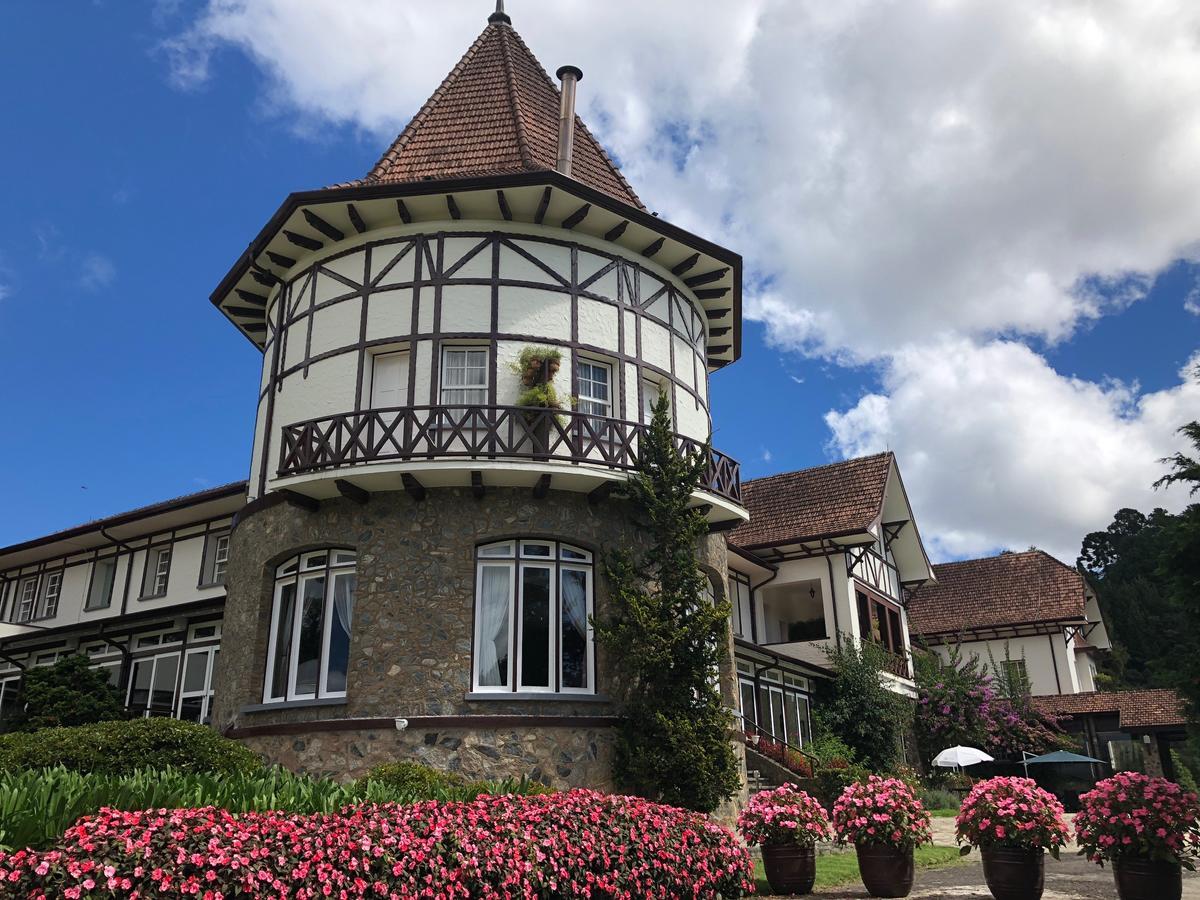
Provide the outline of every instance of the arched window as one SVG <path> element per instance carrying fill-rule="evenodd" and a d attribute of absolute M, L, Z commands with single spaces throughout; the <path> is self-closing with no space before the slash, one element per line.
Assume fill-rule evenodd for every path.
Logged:
<path fill-rule="evenodd" d="M 542 540 L 512 540 L 480 546 L 476 551 L 477 571 L 473 687 L 474 691 L 499 693 L 521 691 L 572 693 L 594 693 L 594 638 L 589 621 L 593 611 L 593 554 L 568 544 Z"/>
<path fill-rule="evenodd" d="M 356 588 L 355 551 L 331 548 L 299 554 L 277 567 L 263 702 L 293 701 L 345 696 L 346 689 L 353 610 Z"/>

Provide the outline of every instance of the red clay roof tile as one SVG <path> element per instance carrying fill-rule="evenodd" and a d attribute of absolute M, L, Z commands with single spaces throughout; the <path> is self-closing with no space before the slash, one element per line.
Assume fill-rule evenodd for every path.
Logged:
<path fill-rule="evenodd" d="M 1148 689 L 1114 692 L 1091 692 L 1075 694 L 1041 696 L 1032 698 L 1035 707 L 1044 712 L 1070 716 L 1089 714 L 1119 714 L 1119 726 L 1123 731 L 1157 727 L 1174 727 L 1187 724 L 1183 701 L 1174 691 L 1167 689 Z"/>

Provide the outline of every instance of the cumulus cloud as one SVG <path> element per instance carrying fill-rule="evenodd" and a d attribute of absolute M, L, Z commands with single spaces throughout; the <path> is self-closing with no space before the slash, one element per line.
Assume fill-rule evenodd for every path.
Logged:
<path fill-rule="evenodd" d="M 84 256 L 78 281 L 79 286 L 86 290 L 96 291 L 106 287 L 112 283 L 116 276 L 116 268 L 113 262 L 102 254 L 91 252 Z"/>
<path fill-rule="evenodd" d="M 918 509 L 922 529 L 939 557 L 981 554 L 1003 546 L 1020 548 L 1034 543 L 1073 563 L 1082 534 L 1106 525 L 1115 511 L 1123 506 L 1181 508 L 1189 500 L 1185 489 L 1154 490 L 1151 485 L 1165 470 L 1159 460 L 1184 445 L 1176 429 L 1200 409 L 1200 383 L 1188 377 L 1200 360 L 1198 353 L 1180 373 L 1180 386 L 1154 392 L 1139 392 L 1137 386 L 1114 381 L 1102 384 L 1061 376 L 1024 344 L 999 339 L 978 345 L 961 337 L 898 353 L 884 380 L 885 392 L 868 394 L 850 409 L 826 415 L 837 451 L 848 456 L 891 449 L 897 453 L 909 493 L 921 499 Z"/>
<path fill-rule="evenodd" d="M 953 472 L 983 466 L 1002 501 L 985 510 L 956 503 L 929 478 L 910 477 L 926 535 L 936 533 L 948 552 L 1035 542 L 1064 548 L 1077 543 L 1080 528 L 1102 527 L 1124 497 L 1141 498 L 1170 429 L 1200 412 L 1190 385 L 1143 397 L 1133 385 L 1093 384 L 1059 376 L 1031 347 L 1067 340 L 1084 324 L 1141 300 L 1156 273 L 1178 258 L 1195 258 L 1200 229 L 1200 49 L 1200 5 L 1179 0 L 1147 5 L 1136 0 L 1022 0 L 817 3 L 788 0 L 660 0 L 656 3 L 563 1 L 552 4 L 509 3 L 515 26 L 550 70 L 567 61 L 582 66 L 581 110 L 651 207 L 676 223 L 741 250 L 755 279 L 745 312 L 765 322 L 774 346 L 844 365 L 874 364 L 884 373 L 883 390 L 828 418 L 840 453 L 892 441 L 906 471 L 927 466 Z M 399 4 L 386 0 L 327 3 L 280 0 L 213 0 L 170 45 L 175 79 L 194 86 L 213 75 L 212 53 L 231 46 L 254 60 L 268 79 L 267 101 L 307 132 L 313 120 L 346 124 L 378 134 L 381 147 L 403 125 L 484 24 L 477 4 Z M 1018 464 L 995 449 L 1000 421 L 981 414 L 999 405 L 1019 421 L 1005 422 L 1003 432 L 1042 433 L 1063 411 L 1095 412 L 1115 428 L 1092 427 L 1072 463 L 1113 476 L 1067 482 L 1084 495 L 1044 502 L 1045 473 L 1063 467 L 1064 445 L 1042 439 L 1021 445 Z M 993 386 L 974 377 L 989 370 L 1019 375 L 1026 407 L 1013 394 L 979 403 Z M 929 424 L 930 406 L 956 424 L 957 442 L 908 425 L 908 416 Z M 1167 423 L 1145 418 L 1164 404 L 1177 419 Z M 362 174 L 330 171 L 329 182 Z M 1070 519 L 1060 506 L 1089 510 Z"/>

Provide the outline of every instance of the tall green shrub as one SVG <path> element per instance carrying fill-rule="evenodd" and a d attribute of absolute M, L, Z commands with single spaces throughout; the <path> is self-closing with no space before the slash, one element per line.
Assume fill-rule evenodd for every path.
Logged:
<path fill-rule="evenodd" d="M 13 730 L 28 731 L 59 726 L 72 726 L 126 718 L 126 713 L 117 689 L 110 685 L 105 671 L 91 668 L 88 660 L 83 656 L 74 654 L 62 658 L 52 666 L 31 668 L 25 673 L 22 698 L 25 706 L 12 717 Z"/>
<path fill-rule="evenodd" d="M 712 811 L 740 787 L 738 767 L 731 745 L 732 720 L 712 675 L 727 660 L 729 602 L 710 603 L 707 596 L 708 580 L 696 561 L 697 542 L 709 531 L 703 514 L 688 505 L 708 466 L 707 446 L 695 454 L 683 454 L 676 446 L 671 427 L 669 402 L 660 396 L 648 432 L 639 439 L 639 470 L 629 479 L 626 495 L 645 542 L 640 555 L 624 547 L 610 553 L 605 568 L 613 610 L 609 620 L 594 622 L 598 639 L 608 650 L 613 668 L 622 674 L 625 714 L 617 736 L 613 774 L 621 788 L 654 800 L 701 811 Z"/>
<path fill-rule="evenodd" d="M 911 717 L 911 708 L 905 700 L 884 686 L 882 675 L 888 662 L 885 651 L 873 643 L 858 643 L 844 634 L 839 646 L 827 651 L 834 677 L 819 684 L 814 713 L 818 727 L 837 737 L 853 750 L 856 759 L 873 772 L 889 772 L 900 760 L 902 735 Z"/>

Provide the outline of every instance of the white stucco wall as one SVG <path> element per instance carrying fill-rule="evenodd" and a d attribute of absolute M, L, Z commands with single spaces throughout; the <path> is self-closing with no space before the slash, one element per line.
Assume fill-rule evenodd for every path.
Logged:
<path fill-rule="evenodd" d="M 1010 658 L 1016 661 L 1024 658 L 1032 693 L 1039 696 L 1067 693 L 1077 693 L 1081 689 L 1074 661 L 1068 653 L 1065 638 L 1061 634 L 1041 635 L 1003 640 L 964 642 L 958 645 L 962 657 L 972 656 L 979 659 L 990 669 L 989 651 L 998 666 L 1005 660 L 1005 649 L 1007 644 Z M 950 647 L 942 646 L 935 649 L 943 659 L 949 659 Z"/>

